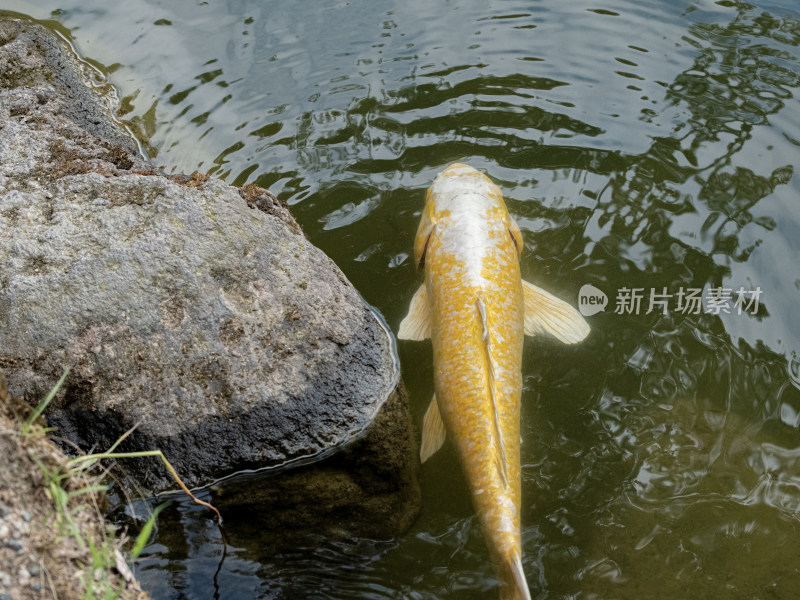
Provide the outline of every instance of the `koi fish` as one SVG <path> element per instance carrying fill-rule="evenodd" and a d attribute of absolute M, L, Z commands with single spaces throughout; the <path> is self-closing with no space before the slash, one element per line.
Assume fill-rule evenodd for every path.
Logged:
<path fill-rule="evenodd" d="M 432 338 L 435 392 L 424 417 L 421 450 L 422 463 L 441 447 L 447 435 L 453 440 L 471 493 L 475 511 L 484 529 L 495 572 L 501 582 L 500 597 L 504 600 L 531 600 L 522 565 L 520 523 L 521 470 L 520 463 L 520 402 L 522 385 L 521 362 L 524 335 L 548 332 L 567 344 L 579 342 L 589 333 L 589 326 L 577 310 L 547 292 L 521 279 L 519 257 L 524 243 L 519 227 L 509 214 L 498 186 L 477 170 L 457 162 L 440 173 L 429 190 L 414 244 L 415 263 L 424 270 L 424 281 L 411 300 L 409 312 L 399 326 L 399 339 L 418 340 Z"/>

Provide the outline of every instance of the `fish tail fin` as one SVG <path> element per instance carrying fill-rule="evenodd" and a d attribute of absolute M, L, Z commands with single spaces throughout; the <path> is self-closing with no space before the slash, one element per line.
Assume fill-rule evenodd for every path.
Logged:
<path fill-rule="evenodd" d="M 501 600 L 531 600 L 530 592 L 528 587 L 523 568 L 520 553 L 514 552 L 513 557 L 508 566 L 511 576 L 511 581 L 507 582 L 501 594 Z"/>

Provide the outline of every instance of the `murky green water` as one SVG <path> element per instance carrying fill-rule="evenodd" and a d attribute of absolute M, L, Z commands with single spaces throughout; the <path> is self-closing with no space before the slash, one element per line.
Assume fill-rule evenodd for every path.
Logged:
<path fill-rule="evenodd" d="M 800 139 L 800 5 L 794 1 L 631 0 L 392 2 L 145 1 L 4 1 L 5 8 L 49 19 L 68 29 L 80 53 L 96 62 L 119 90 L 123 118 L 167 171 L 208 171 L 236 184 L 256 181 L 287 201 L 309 237 L 335 260 L 367 300 L 396 328 L 419 281 L 409 256 L 425 190 L 441 167 L 458 160 L 483 169 L 501 186 L 525 236 L 523 275 L 576 304 L 580 287 L 590 283 L 610 297 L 606 311 L 588 318 L 594 331 L 583 345 L 568 349 L 547 338 L 528 341 L 524 354 L 523 481 L 524 566 L 534 597 L 552 599 L 797 598 L 800 591 L 800 332 L 796 307 L 800 298 L 800 179 L 797 174 Z M 222 548 L 216 528 L 194 507 L 183 503 L 162 513 L 158 536 L 147 549 L 138 573 L 155 598 L 415 598 L 492 598 L 497 592 L 485 548 L 451 449 L 445 449 L 423 468 L 424 511 L 411 531 L 400 540 L 330 543 L 266 559 L 255 544 L 231 548 L 216 576 Z M 429 344 L 402 342 L 401 359 L 417 423 L 433 391 Z M 720 314 L 678 309 L 694 289 L 704 297 L 721 286 Z M 641 306 L 622 304 L 624 288 L 641 290 Z"/>

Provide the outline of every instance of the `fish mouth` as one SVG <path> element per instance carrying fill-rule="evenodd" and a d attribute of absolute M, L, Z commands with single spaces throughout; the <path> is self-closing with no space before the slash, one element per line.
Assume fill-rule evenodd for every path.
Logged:
<path fill-rule="evenodd" d="M 454 163 L 450 165 L 439 174 L 439 177 L 450 177 L 462 175 L 473 174 L 478 173 L 478 171 L 472 167 L 468 165 L 461 163 Z"/>

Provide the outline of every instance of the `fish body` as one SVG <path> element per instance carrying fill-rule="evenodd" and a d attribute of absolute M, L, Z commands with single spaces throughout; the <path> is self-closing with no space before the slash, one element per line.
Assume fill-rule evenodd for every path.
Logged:
<path fill-rule="evenodd" d="M 520 514 L 521 489 L 520 438 L 521 359 L 524 335 L 546 330 L 571 344 L 588 334 L 588 326 L 575 309 L 521 279 L 519 260 L 522 244 L 521 231 L 507 211 L 500 189 L 483 174 L 464 164 L 453 164 L 438 175 L 429 191 L 415 241 L 415 261 L 424 268 L 425 278 L 397 335 L 402 339 L 431 339 L 433 348 L 435 395 L 425 415 L 421 456 L 423 462 L 442 445 L 446 434 L 453 440 L 472 496 L 473 506 L 484 529 L 493 564 L 501 583 L 501 598 L 517 600 L 530 598 L 521 563 Z"/>

